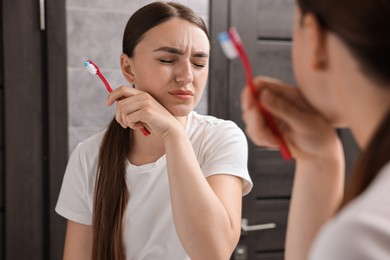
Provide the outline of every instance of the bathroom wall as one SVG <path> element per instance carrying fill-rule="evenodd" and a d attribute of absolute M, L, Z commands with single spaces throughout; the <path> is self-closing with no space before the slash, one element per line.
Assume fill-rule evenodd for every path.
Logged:
<path fill-rule="evenodd" d="M 73 151 L 76 145 L 81 141 L 103 129 L 114 116 L 115 107 L 107 108 L 105 104 L 107 93 L 102 83 L 98 77 L 90 74 L 85 70 L 83 62 L 88 59 L 94 60 L 113 88 L 122 84 L 126 84 L 119 67 L 119 58 L 121 51 L 122 34 L 128 19 L 139 8 L 153 1 L 149 0 L 67 0 L 66 5 L 68 62 L 67 67 L 68 79 L 69 153 Z M 177 2 L 185 4 L 201 15 L 208 25 L 209 0 L 181 0 Z M 201 113 L 207 113 L 207 88 L 202 99 L 196 110 Z"/>

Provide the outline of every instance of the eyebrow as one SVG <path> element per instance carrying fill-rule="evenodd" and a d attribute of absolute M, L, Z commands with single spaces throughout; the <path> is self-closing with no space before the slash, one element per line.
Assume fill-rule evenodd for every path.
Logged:
<path fill-rule="evenodd" d="M 153 52 L 157 52 L 159 51 L 166 52 L 178 55 L 184 55 L 185 52 L 182 50 L 177 48 L 171 47 L 161 47 L 159 48 L 154 50 Z M 201 58 L 205 57 L 205 58 L 209 57 L 209 54 L 205 52 L 200 51 L 191 56 L 196 57 L 201 57 Z"/>

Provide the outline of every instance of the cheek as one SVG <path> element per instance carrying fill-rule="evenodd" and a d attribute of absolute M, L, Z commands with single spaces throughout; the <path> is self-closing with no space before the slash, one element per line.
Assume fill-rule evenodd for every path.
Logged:
<path fill-rule="evenodd" d="M 154 64 L 147 64 L 138 69 L 139 73 L 137 79 L 137 85 L 141 90 L 150 91 L 157 87 L 165 84 L 170 80 L 172 72 L 170 68 L 167 65 L 166 67 Z"/>
<path fill-rule="evenodd" d="M 208 77 L 208 69 L 204 69 L 204 70 L 198 72 L 194 75 L 194 79 L 193 84 L 198 95 L 201 95 L 203 92 L 204 88 L 205 88 Z"/>
<path fill-rule="evenodd" d="M 292 45 L 292 62 L 294 74 L 298 85 L 302 85 L 302 77 L 301 73 L 302 73 L 303 62 L 303 58 L 301 44 L 299 36 L 297 32 L 297 28 L 294 28 L 293 40 Z"/>
<path fill-rule="evenodd" d="M 293 26 L 293 34 L 292 51 L 291 49 L 292 55 L 292 62 L 293 70 L 296 82 L 298 86 L 300 86 L 304 83 L 305 71 L 305 55 L 302 39 L 301 40 L 302 34 L 300 20 L 300 13 L 298 9 L 296 9 L 295 12 Z"/>

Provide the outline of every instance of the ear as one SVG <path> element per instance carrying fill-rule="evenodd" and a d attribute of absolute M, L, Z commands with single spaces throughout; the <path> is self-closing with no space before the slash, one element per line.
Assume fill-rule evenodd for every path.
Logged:
<path fill-rule="evenodd" d="M 327 35 L 327 31 L 322 28 L 319 23 L 315 15 L 308 13 L 303 18 L 303 22 L 305 29 L 306 33 L 306 37 L 310 61 L 313 69 L 318 70 L 323 70 L 327 68 L 329 60 L 328 49 Z"/>
<path fill-rule="evenodd" d="M 121 54 L 120 59 L 120 63 L 122 71 L 123 74 L 127 81 L 132 84 L 135 84 L 135 76 L 133 71 L 134 67 L 133 63 L 133 59 L 129 57 L 125 54 Z"/>

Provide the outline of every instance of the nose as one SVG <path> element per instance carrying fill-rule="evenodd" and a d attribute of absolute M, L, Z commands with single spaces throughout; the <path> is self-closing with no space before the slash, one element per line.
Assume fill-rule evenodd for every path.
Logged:
<path fill-rule="evenodd" d="M 180 84 L 181 85 L 185 85 L 190 83 L 193 81 L 194 77 L 192 69 L 193 69 L 191 63 L 186 61 L 185 63 L 184 61 L 182 65 L 181 63 L 179 67 L 177 70 L 176 78 L 176 82 Z"/>

